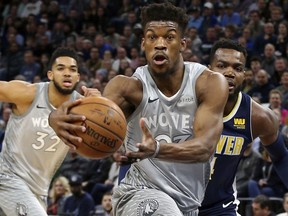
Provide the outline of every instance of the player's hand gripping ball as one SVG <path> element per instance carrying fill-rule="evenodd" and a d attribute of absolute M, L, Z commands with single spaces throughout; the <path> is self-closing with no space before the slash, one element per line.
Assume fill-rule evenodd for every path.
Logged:
<path fill-rule="evenodd" d="M 71 108 L 70 113 L 76 114 L 80 114 L 86 116 L 86 120 L 83 122 L 77 122 L 77 124 L 85 125 L 87 131 L 83 132 L 79 132 L 73 131 L 74 134 L 82 138 L 82 144 L 75 144 L 76 150 L 80 155 L 93 159 L 99 159 L 107 157 L 111 155 L 120 148 L 124 140 L 126 133 L 126 128 L 127 124 L 126 119 L 121 109 L 112 101 L 106 98 L 102 97 L 87 97 L 83 98 L 80 104 L 76 106 Z"/>

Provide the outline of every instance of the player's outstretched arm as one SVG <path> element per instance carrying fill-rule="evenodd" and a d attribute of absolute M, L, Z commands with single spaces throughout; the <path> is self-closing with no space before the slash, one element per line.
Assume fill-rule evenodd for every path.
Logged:
<path fill-rule="evenodd" d="M 252 112 L 252 128 L 254 137 L 259 137 L 261 142 L 268 152 L 276 171 L 288 190 L 288 151 L 285 146 L 284 141 L 279 131 L 279 121 L 277 117 L 273 111 L 267 108 L 265 108 L 253 101 Z"/>
<path fill-rule="evenodd" d="M 36 90 L 36 86 L 33 84 L 26 82 L 17 80 L 13 80 L 8 82 L 4 81 L 0 81 L 0 101 L 5 102 L 12 103 L 13 105 L 13 113 L 17 115 L 20 115 L 27 111 L 27 110 L 33 101 L 35 96 Z"/>
<path fill-rule="evenodd" d="M 197 80 L 196 91 L 199 106 L 198 107 L 195 116 L 191 116 L 194 120 L 193 129 L 194 139 L 179 143 L 161 143 L 160 145 L 154 140 L 149 131 L 145 126 L 144 121 L 140 120 L 140 125 L 142 129 L 143 133 L 142 143 L 137 144 L 139 151 L 137 152 L 127 152 L 128 157 L 138 158 L 142 159 L 155 156 L 160 159 L 169 161 L 193 163 L 194 162 L 203 162 L 208 160 L 214 152 L 217 143 L 220 137 L 223 127 L 223 112 L 228 96 L 228 87 L 226 79 L 220 73 L 213 73 L 209 71 L 205 71 Z"/>

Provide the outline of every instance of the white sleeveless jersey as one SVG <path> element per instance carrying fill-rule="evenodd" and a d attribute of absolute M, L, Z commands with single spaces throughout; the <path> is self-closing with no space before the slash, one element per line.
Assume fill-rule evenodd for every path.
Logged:
<path fill-rule="evenodd" d="M 137 151 L 136 143 L 141 142 L 142 138 L 142 132 L 139 126 L 139 118 L 144 117 L 147 126 L 155 139 L 162 143 L 179 143 L 193 138 L 193 123 L 195 114 L 197 107 L 197 101 L 195 89 L 196 81 L 199 76 L 207 67 L 197 63 L 185 62 L 185 71 L 181 87 L 175 95 L 169 98 L 164 95 L 159 91 L 148 70 L 147 65 L 137 69 L 133 76 L 137 77 L 142 82 L 143 88 L 143 98 L 139 106 L 129 119 L 127 135 L 125 141 L 126 148 L 132 151 Z M 165 192 L 174 199 L 182 212 L 193 209 L 197 209 L 203 199 L 206 186 L 209 178 L 210 168 L 209 162 L 205 163 L 182 163 L 168 162 L 157 159 L 146 159 L 133 164 L 125 177 L 124 182 L 136 186 L 157 188 Z"/>
<path fill-rule="evenodd" d="M 47 196 L 49 185 L 53 176 L 63 161 L 69 149 L 56 135 L 52 128 L 49 126 L 48 117 L 51 111 L 55 110 L 48 101 L 48 82 L 37 83 L 37 92 L 34 100 L 28 111 L 21 116 L 11 115 L 6 128 L 2 151 L 0 155 L 0 175 L 9 177 L 15 175 L 24 180 L 32 191 L 34 194 Z M 75 90 L 71 96 L 71 100 L 75 100 L 79 95 Z"/>

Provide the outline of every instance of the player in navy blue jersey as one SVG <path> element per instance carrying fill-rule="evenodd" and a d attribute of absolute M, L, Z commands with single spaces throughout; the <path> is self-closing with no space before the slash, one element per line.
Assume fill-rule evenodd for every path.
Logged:
<path fill-rule="evenodd" d="M 229 85 L 229 97 L 224 110 L 224 126 L 222 134 L 216 148 L 215 156 L 211 164 L 211 173 L 210 180 L 206 189 L 204 201 L 202 203 L 199 214 L 201 216 L 214 216 L 221 215 L 232 216 L 237 215 L 237 207 L 239 203 L 236 190 L 235 176 L 239 162 L 247 145 L 253 141 L 256 137 L 260 138 L 261 142 L 268 151 L 277 172 L 288 189 L 288 153 L 281 136 L 278 132 L 278 121 L 272 110 L 263 107 L 254 101 L 247 95 L 240 91 L 244 79 L 245 71 L 244 72 L 247 54 L 245 49 L 241 45 L 234 41 L 228 40 L 220 40 L 213 45 L 210 56 L 210 69 L 221 73 L 226 77 Z"/>

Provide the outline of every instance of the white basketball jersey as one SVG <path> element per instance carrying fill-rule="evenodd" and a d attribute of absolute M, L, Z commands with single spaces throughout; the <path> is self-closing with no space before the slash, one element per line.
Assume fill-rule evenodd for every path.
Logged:
<path fill-rule="evenodd" d="M 139 126 L 139 118 L 144 117 L 147 126 L 155 139 L 162 143 L 179 143 L 193 138 L 193 123 L 195 114 L 197 107 L 197 101 L 195 89 L 196 81 L 199 76 L 207 67 L 197 63 L 185 62 L 185 70 L 183 80 L 179 90 L 173 97 L 167 97 L 159 91 L 148 70 L 147 65 L 137 69 L 133 76 L 137 77 L 142 82 L 143 88 L 143 98 L 139 106 L 129 119 L 128 129 L 125 142 L 126 148 L 132 151 L 137 151 L 135 144 L 142 141 L 142 132 Z M 157 159 L 145 159 L 132 165 L 124 180 L 125 183 L 139 186 L 157 188 L 165 192 L 174 199 L 182 212 L 193 209 L 197 209 L 203 199 L 206 186 L 209 178 L 210 168 L 209 163 L 182 163 L 168 162 Z"/>
<path fill-rule="evenodd" d="M 3 143 L 3 148 L 0 157 L 0 174 L 8 177 L 11 175 L 16 175 L 25 181 L 29 187 L 35 194 L 47 196 L 49 186 L 52 178 L 64 159 L 69 149 L 56 135 L 53 129 L 49 126 L 48 117 L 51 111 L 55 110 L 48 101 L 48 83 L 37 83 L 37 92 L 34 100 L 28 111 L 21 116 L 11 115 L 7 126 Z M 71 96 L 71 100 L 75 100 L 79 95 L 75 90 Z"/>

